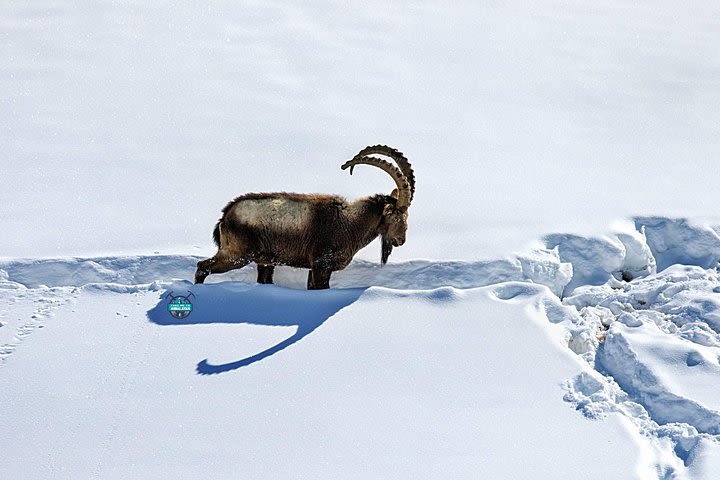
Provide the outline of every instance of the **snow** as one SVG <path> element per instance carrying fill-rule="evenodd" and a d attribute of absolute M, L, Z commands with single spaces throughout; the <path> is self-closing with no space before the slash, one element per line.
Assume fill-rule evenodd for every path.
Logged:
<path fill-rule="evenodd" d="M 626 285 L 621 289 L 586 287 L 577 289 L 574 296 L 565 299 L 565 304 L 577 306 L 587 318 L 606 312 L 608 330 L 597 359 L 599 369 L 612 376 L 627 393 L 648 408 L 653 417 L 662 423 L 678 422 L 693 425 L 698 431 L 715 435 L 720 434 L 720 403 L 718 403 L 716 381 L 720 373 L 720 325 L 716 320 L 718 305 L 718 272 L 714 269 L 705 270 L 700 267 L 676 265 L 660 273 Z"/>
<path fill-rule="evenodd" d="M 561 262 L 555 252 L 543 250 L 535 250 L 518 257 L 488 261 L 441 261 L 417 260 L 380 266 L 379 259 L 374 262 L 359 260 L 354 261 L 351 268 L 334 273 L 331 282 L 332 286 L 342 288 L 365 287 L 375 285 L 401 289 L 434 288 L 445 286 L 468 288 L 513 280 L 528 280 L 548 286 L 556 295 L 561 292 L 572 276 L 571 264 Z M 193 272 L 200 257 L 159 255 L 117 257 L 24 259 L 0 260 L 0 275 L 5 275 L 6 281 L 0 285 L 35 288 L 41 286 L 80 286 L 92 283 L 142 284 L 190 277 L 187 272 Z M 306 288 L 307 271 L 279 266 L 275 275 L 275 282 L 281 285 L 302 289 Z M 246 268 L 208 277 L 207 283 L 212 283 L 227 280 L 255 281 L 257 274 L 256 266 L 252 264 Z"/>
<path fill-rule="evenodd" d="M 114 478 L 165 474 L 190 479 L 210 470 L 219 477 L 357 477 L 414 476 L 424 478 L 489 476 L 554 478 L 578 475 L 589 478 L 713 478 L 720 449 L 720 404 L 715 391 L 720 371 L 720 273 L 696 255 L 697 265 L 674 265 L 656 272 L 655 249 L 676 239 L 676 230 L 640 226 L 633 232 L 626 229 L 598 237 L 559 235 L 527 253 L 493 261 L 392 261 L 384 267 L 359 259 L 334 277 L 332 290 L 303 291 L 305 270 L 278 268 L 278 285 L 255 285 L 253 267 L 225 274 L 202 286 L 189 283 L 197 257 L 162 255 L 0 260 L 0 323 L 0 400 L 10 414 L 1 417 L 0 428 L 15 434 L 1 439 L 2 469 L 16 475 Z M 176 319 L 167 312 L 169 297 L 188 294 L 194 309 L 188 318 Z M 688 245 L 704 241 L 705 229 L 694 235 L 686 233 Z M 626 265 L 645 266 L 623 276 Z M 597 465 L 597 456 L 614 460 Z M 652 223 L 685 223 L 669 219 Z"/>
<path fill-rule="evenodd" d="M 714 2 L 569 2 L 435 4 L 238 2 L 84 3 L 43 0 L 8 3 L 0 16 L 0 478 L 602 478 L 715 479 L 720 468 L 720 264 L 720 194 L 714 174 L 720 151 L 720 5 Z M 255 285 L 255 265 L 190 284 L 196 262 L 214 253 L 211 230 L 225 202 L 250 190 L 336 193 L 351 198 L 391 190 L 393 181 L 375 168 L 358 168 L 352 178 L 338 167 L 367 144 L 396 146 L 410 158 L 418 181 L 407 240 L 381 268 L 377 241 L 360 251 L 348 268 L 332 275 L 330 291 L 305 292 L 307 271 L 278 267 L 275 286 Z M 194 312 L 182 322 L 167 313 L 168 294 L 192 294 Z"/>
<path fill-rule="evenodd" d="M 4 181 L 0 194 L 0 255 L 13 257 L 98 256 L 113 254 L 211 254 L 211 231 L 222 207 L 237 195 L 252 191 L 325 192 L 354 197 L 391 190 L 393 182 L 382 172 L 358 168 L 352 178 L 338 167 L 367 144 L 386 143 L 405 152 L 415 168 L 418 185 L 410 216 L 409 242 L 394 253 L 396 259 L 490 260 L 525 249 L 528 242 L 556 232 L 599 236 L 617 219 L 645 215 L 718 219 L 720 196 L 713 173 L 720 153 L 720 58 L 717 2 L 602 2 L 467 3 L 453 5 L 376 2 L 296 4 L 292 2 L 221 2 L 210 5 L 181 1 L 168 4 L 133 1 L 77 4 L 55 0 L 13 3 L 0 11 L 0 164 Z M 360 258 L 376 258 L 379 247 L 373 244 Z"/>
<path fill-rule="evenodd" d="M 647 238 L 649 246 L 658 262 L 658 268 L 664 269 L 673 264 L 685 264 L 702 266 L 706 268 L 715 267 L 720 259 L 720 237 L 716 230 L 707 225 L 697 224 L 687 219 L 673 219 L 654 217 L 641 217 L 636 219 L 636 225 L 643 225 Z"/>
<path fill-rule="evenodd" d="M 524 301 L 498 301 L 491 287 L 465 290 L 399 291 L 376 287 L 310 292 L 232 282 L 192 287 L 197 299 L 189 321 L 171 321 L 159 292 L 141 290 L 131 295 L 84 287 L 70 309 L 62 309 L 43 329 L 32 334 L 33 349 L 18 350 L 3 368 L 1 403 L 14 414 L 0 418 L 1 430 L 14 433 L 3 438 L 1 468 L 7 475 L 39 478 L 48 476 L 108 478 L 161 476 L 196 478 L 211 470 L 219 477 L 265 478 L 341 476 L 355 478 L 394 476 L 440 477 L 521 476 L 530 469 L 552 478 L 572 476 L 603 457 L 614 457 L 587 478 L 643 477 L 653 467 L 645 463 L 653 448 L 649 440 L 633 433 L 622 417 L 614 415 L 602 422 L 589 422 L 562 401 L 561 381 L 590 368 L 548 332 L 543 319 L 526 311 Z M 233 374 L 196 375 L 194 362 L 207 357 L 212 365 L 230 362 Z M 273 344 L 268 354 L 243 363 L 237 358 L 250 358 Z M 508 352 L 521 352 L 509 364 Z M 478 320 L 477 311 L 488 316 Z"/>

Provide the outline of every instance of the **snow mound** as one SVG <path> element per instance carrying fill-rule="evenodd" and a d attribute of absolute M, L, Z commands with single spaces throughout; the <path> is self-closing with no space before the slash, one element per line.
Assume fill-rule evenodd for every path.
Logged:
<path fill-rule="evenodd" d="M 627 281 L 657 272 L 655 257 L 651 249 L 647 243 L 644 229 L 635 230 L 625 229 L 614 234 L 600 237 L 584 237 L 579 235 L 563 234 L 556 234 L 545 236 L 545 248 L 556 250 L 559 259 L 572 265 L 573 276 L 563 292 L 565 294 L 571 293 L 576 287 L 583 285 L 600 285 L 613 278 Z"/>
<path fill-rule="evenodd" d="M 589 238 L 576 235 L 562 234 L 554 234 L 546 237 L 546 246 L 550 249 L 557 249 L 559 257 L 563 262 L 567 262 L 573 265 L 573 276 L 565 290 L 571 291 L 578 286 L 589 284 L 601 284 L 606 282 L 613 274 L 621 271 L 625 254 L 624 245 L 616 238 L 607 237 L 595 238 Z"/>
<path fill-rule="evenodd" d="M 713 268 L 717 266 L 720 258 L 720 236 L 715 229 L 708 225 L 696 224 L 688 219 L 675 219 L 663 217 L 637 217 L 634 222 L 639 230 L 643 230 L 647 238 L 647 242 L 657 262 L 657 270 L 662 270 L 674 264 L 695 265 L 705 268 Z"/>
<path fill-rule="evenodd" d="M 552 252 L 535 251 L 517 258 L 488 261 L 443 261 L 417 260 L 383 265 L 362 260 L 355 260 L 344 270 L 334 273 L 330 283 L 333 288 L 359 288 L 375 286 L 397 289 L 432 289 L 447 286 L 458 288 L 474 288 L 507 281 L 528 281 L 548 286 L 554 293 L 559 294 L 570 279 L 572 270 L 569 264 L 561 262 Z M 25 288 L 75 286 L 94 284 L 121 285 L 145 285 L 154 282 L 163 282 L 193 278 L 197 262 L 202 257 L 188 256 L 149 255 L 88 258 L 67 258 L 32 260 L 21 259 L 0 261 L 0 272 L 4 272 L 0 280 L 0 288 Z M 305 290 L 307 279 L 307 270 L 287 267 L 276 267 L 275 281 L 278 285 Z M 252 265 L 223 274 L 210 276 L 206 282 L 213 283 L 228 281 L 255 282 L 257 275 L 256 266 Z"/>

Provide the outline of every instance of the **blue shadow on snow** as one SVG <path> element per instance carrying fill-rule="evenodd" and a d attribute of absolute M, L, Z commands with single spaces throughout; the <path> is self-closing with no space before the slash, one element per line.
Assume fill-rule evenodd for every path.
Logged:
<path fill-rule="evenodd" d="M 272 326 L 297 326 L 297 330 L 292 336 L 270 348 L 249 357 L 225 364 L 213 365 L 206 358 L 197 364 L 197 373 L 205 375 L 226 372 L 250 365 L 274 354 L 295 343 L 311 333 L 341 309 L 355 302 L 365 290 L 364 288 L 311 291 L 294 290 L 270 285 L 247 284 L 236 282 L 196 285 L 186 282 L 180 282 L 162 292 L 161 297 L 157 305 L 147 312 L 147 316 L 151 322 L 160 325 L 177 325 L 223 323 L 241 323 Z M 169 293 L 173 295 L 189 296 L 193 307 L 190 315 L 182 320 L 171 316 L 167 307 L 170 300 Z"/>

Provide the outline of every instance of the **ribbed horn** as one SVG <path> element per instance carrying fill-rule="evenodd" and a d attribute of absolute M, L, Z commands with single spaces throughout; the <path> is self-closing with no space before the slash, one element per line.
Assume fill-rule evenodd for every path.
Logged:
<path fill-rule="evenodd" d="M 344 163 L 340 168 L 344 170 L 349 167 L 351 175 L 355 165 L 364 164 L 374 166 L 388 173 L 394 180 L 398 189 L 397 208 L 407 208 L 410 203 L 411 193 L 410 186 L 406 178 L 400 170 L 394 165 L 387 161 L 380 158 L 367 156 L 357 157 L 356 157 Z"/>
<path fill-rule="evenodd" d="M 413 199 L 415 190 L 415 179 L 414 172 L 410 163 L 403 153 L 391 147 L 384 145 L 377 145 L 373 146 L 368 146 L 359 151 L 356 157 L 359 157 L 378 154 L 387 156 L 391 158 L 395 161 L 408 182 L 410 187 L 410 202 Z"/>

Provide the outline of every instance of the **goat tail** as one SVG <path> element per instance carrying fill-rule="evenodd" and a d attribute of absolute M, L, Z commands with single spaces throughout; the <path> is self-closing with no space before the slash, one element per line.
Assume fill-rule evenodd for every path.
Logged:
<path fill-rule="evenodd" d="M 220 236 L 221 224 L 221 220 L 218 220 L 218 221 L 215 226 L 213 232 L 213 240 L 217 247 L 220 247 Z"/>

